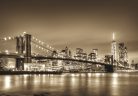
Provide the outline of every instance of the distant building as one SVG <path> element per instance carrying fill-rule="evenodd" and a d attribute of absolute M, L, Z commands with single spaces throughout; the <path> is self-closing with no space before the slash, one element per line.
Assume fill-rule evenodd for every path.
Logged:
<path fill-rule="evenodd" d="M 131 63 L 131 68 L 135 69 L 135 64 L 133 59 Z"/>
<path fill-rule="evenodd" d="M 58 56 L 62 58 L 65 58 L 66 56 L 65 50 L 61 50 L 61 52 L 59 52 Z"/>
<path fill-rule="evenodd" d="M 83 53 L 83 49 L 79 48 L 76 48 L 76 54 L 80 54 Z"/>
<path fill-rule="evenodd" d="M 97 61 L 98 57 L 98 49 L 93 49 L 92 51 L 88 56 L 88 60 L 95 61 Z"/>
<path fill-rule="evenodd" d="M 135 65 L 135 70 L 138 70 L 138 63 L 136 64 Z"/>
<path fill-rule="evenodd" d="M 67 46 L 66 46 L 64 50 L 61 50 L 60 54 L 59 52 L 59 56 L 64 58 L 68 58 L 72 57 L 71 49 L 70 51 Z"/>
<path fill-rule="evenodd" d="M 87 53 L 82 53 L 82 58 L 83 60 L 87 60 Z"/>
<path fill-rule="evenodd" d="M 88 56 L 88 60 L 95 61 L 96 61 L 96 53 L 90 53 Z"/>
<path fill-rule="evenodd" d="M 124 43 L 119 43 L 119 49 L 118 47 L 119 51 L 118 49 L 119 53 L 118 51 L 119 55 L 119 62 L 124 63 L 124 66 L 129 66 L 127 65 L 128 61 L 128 55 L 127 48 Z"/>
<path fill-rule="evenodd" d="M 57 57 L 58 55 L 57 51 L 54 50 L 52 53 L 52 57 Z"/>
<path fill-rule="evenodd" d="M 75 54 L 74 58 L 82 60 L 87 60 L 87 53 L 83 52 L 83 49 L 79 48 L 76 48 L 76 56 Z"/>
<path fill-rule="evenodd" d="M 68 54 L 70 58 L 72 57 L 72 53 L 70 49 L 69 52 L 69 54 Z"/>
<path fill-rule="evenodd" d="M 131 68 L 137 70 L 138 70 L 138 63 L 135 63 L 133 59 L 131 63 Z"/>
<path fill-rule="evenodd" d="M 3 69 L 8 68 L 8 58 L 0 58 L 0 70 Z"/>
<path fill-rule="evenodd" d="M 6 70 L 15 69 L 15 59 L 11 58 L 2 57 L 1 59 L 0 57 L 0 70 Z"/>
<path fill-rule="evenodd" d="M 98 49 L 93 49 L 93 53 L 95 53 L 97 59 L 98 55 Z"/>

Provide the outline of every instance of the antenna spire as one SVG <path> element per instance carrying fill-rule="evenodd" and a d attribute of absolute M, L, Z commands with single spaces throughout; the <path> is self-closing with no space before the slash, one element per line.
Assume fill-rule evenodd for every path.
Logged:
<path fill-rule="evenodd" d="M 115 33 L 113 31 L 112 38 L 114 42 L 115 39 Z"/>

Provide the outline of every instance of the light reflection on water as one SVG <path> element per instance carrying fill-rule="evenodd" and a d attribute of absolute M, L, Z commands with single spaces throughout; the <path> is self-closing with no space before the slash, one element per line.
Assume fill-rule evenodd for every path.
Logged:
<path fill-rule="evenodd" d="M 33 94 L 39 92 L 46 92 L 50 93 L 50 96 L 129 96 L 133 94 L 133 96 L 138 96 L 138 90 L 137 92 L 138 84 L 138 73 L 64 73 L 66 74 L 58 75 L 14 75 L 0 75 L 0 93 L 8 93 L 15 94 L 13 93 L 28 94 Z"/>
<path fill-rule="evenodd" d="M 11 77 L 9 76 L 5 76 L 4 81 L 5 81 L 4 84 L 4 89 L 9 89 L 11 86 Z"/>

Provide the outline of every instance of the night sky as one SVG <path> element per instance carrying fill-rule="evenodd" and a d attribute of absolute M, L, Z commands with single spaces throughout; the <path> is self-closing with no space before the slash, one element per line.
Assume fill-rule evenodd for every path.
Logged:
<path fill-rule="evenodd" d="M 60 50 L 67 46 L 71 49 L 75 51 L 75 48 L 81 47 L 87 52 L 91 52 L 93 48 L 99 48 L 99 54 L 109 54 L 111 51 L 112 32 L 115 32 L 116 36 L 116 40 L 119 44 L 119 42 L 124 42 L 128 48 L 129 60 L 134 59 L 136 63 L 138 60 L 138 5 L 138 1 L 136 0 L 82 0 L 26 0 L 0 0 L 0 38 L 7 36 L 15 36 L 20 34 L 25 31 L 52 46 Z M 1 43 L 0 48 L 1 50 L 3 47 L 3 43 Z"/>

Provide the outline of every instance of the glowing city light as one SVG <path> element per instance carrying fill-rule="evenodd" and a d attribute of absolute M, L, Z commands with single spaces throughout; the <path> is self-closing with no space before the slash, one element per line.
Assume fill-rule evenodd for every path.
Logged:
<path fill-rule="evenodd" d="M 35 39 L 34 35 L 32 38 Z"/>
<path fill-rule="evenodd" d="M 7 50 L 4 51 L 6 52 L 4 53 L 9 54 L 9 51 Z"/>
<path fill-rule="evenodd" d="M 42 46 L 44 43 L 45 42 L 41 42 Z"/>
<path fill-rule="evenodd" d="M 4 38 L 5 42 L 7 39 L 5 36 Z"/>
<path fill-rule="evenodd" d="M 12 37 L 8 37 L 9 41 L 11 38 Z"/>
<path fill-rule="evenodd" d="M 26 34 L 25 30 L 23 33 L 24 34 Z"/>

